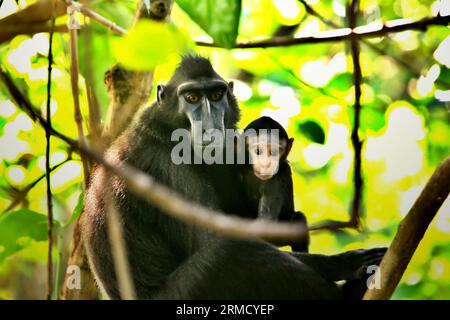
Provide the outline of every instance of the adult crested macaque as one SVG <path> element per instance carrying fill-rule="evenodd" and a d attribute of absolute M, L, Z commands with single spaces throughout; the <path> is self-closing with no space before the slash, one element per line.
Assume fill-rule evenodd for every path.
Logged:
<path fill-rule="evenodd" d="M 257 210 L 258 214 L 258 218 L 281 221 L 291 221 L 300 224 L 307 228 L 307 221 L 305 215 L 300 212 L 295 212 L 294 207 L 294 199 L 292 177 L 290 166 L 287 159 L 293 143 L 294 139 L 289 137 L 284 128 L 276 121 L 269 117 L 261 117 L 250 123 L 244 130 L 244 136 L 246 140 L 246 148 L 250 163 L 244 166 L 243 182 L 246 188 L 246 197 L 249 204 L 249 210 Z M 306 239 L 289 243 L 294 251 L 308 252 L 309 236 Z"/>
<path fill-rule="evenodd" d="M 120 177 L 109 176 L 102 166 L 98 166 L 92 175 L 90 187 L 87 193 L 81 232 L 84 239 L 91 268 L 100 286 L 110 299 L 121 299 L 107 231 L 105 195 L 105 189 L 110 188 L 115 205 L 119 212 L 133 281 L 138 299 L 344 299 L 344 292 L 333 282 L 338 280 L 361 279 L 367 265 L 379 263 L 385 249 L 358 250 L 331 256 L 283 252 L 276 247 L 262 240 L 233 239 L 217 235 L 173 218 L 158 208 L 134 195 Z M 158 86 L 157 101 L 145 110 L 138 118 L 113 144 L 106 152 L 107 160 L 119 166 L 124 163 L 134 166 L 188 199 L 215 210 L 246 216 L 244 194 L 238 165 L 176 164 L 171 160 L 171 151 L 176 142 L 170 140 L 173 130 L 184 128 L 193 135 L 194 121 L 200 119 L 205 127 L 219 130 L 234 129 L 239 118 L 239 110 L 230 85 L 217 74 L 207 59 L 196 56 L 184 57 L 166 86 Z"/>

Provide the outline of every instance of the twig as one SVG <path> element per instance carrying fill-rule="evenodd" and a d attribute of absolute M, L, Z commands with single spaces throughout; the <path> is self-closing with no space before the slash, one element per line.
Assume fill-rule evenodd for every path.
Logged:
<path fill-rule="evenodd" d="M 313 16 L 314 16 L 320 20 L 325 24 L 332 27 L 337 29 L 340 28 L 338 24 L 337 24 L 331 20 L 325 18 L 320 14 L 310 5 L 304 0 L 298 0 L 304 7 L 307 13 Z"/>
<path fill-rule="evenodd" d="M 106 27 L 110 30 L 119 35 L 124 35 L 128 32 L 113 22 L 107 19 L 94 11 L 83 5 L 76 2 L 70 0 L 66 0 L 67 5 L 75 7 L 79 12 Z"/>
<path fill-rule="evenodd" d="M 360 212 L 362 200 L 363 181 L 362 174 L 362 164 L 361 166 L 362 158 L 362 144 L 358 134 L 360 123 L 361 101 L 361 96 L 362 74 L 360 60 L 360 45 L 358 39 L 351 37 L 350 42 L 352 59 L 354 72 L 353 73 L 353 79 L 355 99 L 354 102 L 354 111 L 353 126 L 351 138 L 354 152 L 354 169 L 353 178 L 354 192 L 351 206 L 350 217 L 348 221 L 325 221 L 311 227 L 310 230 L 336 230 L 346 228 L 358 228 L 360 224 Z M 354 29 L 357 23 L 357 19 L 358 5 L 357 0 L 351 0 L 350 4 L 347 9 L 349 18 L 349 28 Z"/>
<path fill-rule="evenodd" d="M 15 196 L 13 200 L 7 208 L 0 213 L 0 216 L 7 212 L 12 210 L 24 200 L 29 192 L 41 181 L 46 177 L 46 173 L 44 173 L 35 180 L 22 189 L 23 190 L 18 191 L 17 196 Z M 50 172 L 52 172 L 64 164 L 73 159 L 69 156 L 67 159 L 54 166 L 50 168 Z"/>
<path fill-rule="evenodd" d="M 54 11 L 54 7 L 52 7 L 52 13 L 53 17 L 51 20 L 51 26 L 49 38 L 48 67 L 47 90 L 46 117 L 49 128 L 45 128 L 46 140 L 45 163 L 46 182 L 47 198 L 47 220 L 48 228 L 47 232 L 48 236 L 47 271 L 47 300 L 51 300 L 53 289 L 53 261 L 52 257 L 53 237 L 53 207 L 51 186 L 50 173 L 50 147 L 51 134 L 50 130 L 52 126 L 51 115 L 51 85 L 52 67 L 53 61 L 52 46 L 55 22 Z"/>
<path fill-rule="evenodd" d="M 313 225 L 309 226 L 308 230 L 310 231 L 329 230 L 333 231 L 342 229 L 346 228 L 350 228 L 354 229 L 358 227 L 358 225 L 350 219 L 349 221 L 341 221 L 327 220 L 313 224 Z"/>
<path fill-rule="evenodd" d="M 362 143 L 358 134 L 360 124 L 361 102 L 361 96 L 362 74 L 360 60 L 360 46 L 359 41 L 354 37 L 350 42 L 352 59 L 354 72 L 353 71 L 354 93 L 355 94 L 354 101 L 354 111 L 353 128 L 351 138 L 354 151 L 354 175 L 353 179 L 354 183 L 354 191 L 349 222 L 357 226 L 359 225 L 360 213 L 360 209 L 362 201 L 362 195 L 363 181 L 361 169 L 362 155 L 361 156 L 362 148 Z M 355 27 L 357 22 L 358 4 L 358 0 L 351 0 L 349 8 L 349 27 L 353 30 Z"/>
<path fill-rule="evenodd" d="M 93 76 L 92 72 L 93 68 L 92 63 L 92 30 L 91 26 L 86 25 L 84 29 L 85 42 L 85 46 L 84 57 L 82 57 L 85 62 L 86 66 L 85 75 L 85 85 L 87 94 L 89 110 L 89 130 L 88 130 L 90 137 L 89 142 L 93 145 L 96 150 L 100 150 L 101 119 L 100 112 L 100 106 L 93 87 Z"/>
<path fill-rule="evenodd" d="M 136 297 L 134 285 L 126 252 L 126 245 L 123 236 L 122 226 L 114 199 L 112 196 L 111 188 L 107 188 L 106 195 L 106 214 L 108 230 L 112 252 L 113 260 L 114 258 L 115 273 L 118 284 L 120 295 L 122 300 L 135 300 Z"/>
<path fill-rule="evenodd" d="M 407 71 L 413 75 L 419 77 L 421 73 L 416 66 L 394 55 L 390 55 L 387 51 L 383 49 L 378 45 L 372 43 L 365 39 L 361 39 L 362 43 L 380 55 L 387 55 L 391 57 L 395 62 L 401 66 Z M 305 8 L 308 13 L 317 18 L 325 24 L 333 28 L 337 29 L 341 28 L 339 25 L 331 20 L 325 18 L 310 5 L 304 0 L 298 0 Z M 446 85 L 450 84 L 442 79 L 437 79 L 436 82 Z M 387 40 L 391 40 L 389 37 Z"/>
<path fill-rule="evenodd" d="M 379 289 L 374 288 L 367 291 L 362 299 L 367 300 L 381 300 L 390 298 L 401 279 L 417 247 L 424 235 L 429 225 L 443 203 L 449 195 L 450 191 L 450 157 L 441 163 L 425 186 L 420 195 L 400 225 L 394 239 L 384 257 L 374 278 L 380 280 L 380 285 Z"/>
<path fill-rule="evenodd" d="M 80 108 L 79 97 L 79 89 L 78 85 L 79 71 L 78 60 L 77 37 L 77 28 L 72 28 L 69 30 L 70 40 L 71 67 L 70 69 L 71 83 L 73 100 L 74 104 L 74 116 L 77 127 L 78 134 L 78 138 L 81 146 L 86 146 L 87 144 L 86 139 L 84 133 L 83 124 L 83 120 Z M 89 165 L 85 155 L 81 154 L 81 158 L 83 166 L 84 176 L 84 190 L 87 187 L 89 178 Z M 73 16 L 73 11 L 71 13 Z"/>
<path fill-rule="evenodd" d="M 158 183 L 150 176 L 124 163 L 120 166 L 116 166 L 91 149 L 68 137 L 51 127 L 51 134 L 67 143 L 74 149 L 85 155 L 100 164 L 111 173 L 122 178 L 131 192 L 154 205 L 171 216 L 192 225 L 198 226 L 226 236 L 242 238 L 259 238 L 278 241 L 300 240 L 307 234 L 306 229 L 290 223 L 274 222 L 265 221 L 261 219 L 249 219 L 222 213 L 187 200 L 176 192 Z M 20 92 L 7 74 L 1 70 L 0 74 L 12 96 L 20 107 L 25 109 L 28 113 L 33 114 L 32 119 L 39 122 L 44 128 L 49 126 L 47 122 L 31 104 L 27 98 Z"/>
<path fill-rule="evenodd" d="M 436 16 L 438 17 L 425 18 L 418 21 L 401 23 L 394 20 L 386 22 L 376 30 L 362 31 L 357 30 L 371 29 L 370 25 L 358 27 L 358 28 L 354 30 L 346 28 L 322 32 L 314 36 L 310 36 L 293 38 L 287 38 L 283 37 L 277 38 L 272 38 L 260 41 L 253 42 L 239 43 L 234 46 L 235 49 L 240 49 L 261 48 L 287 46 L 306 44 L 336 42 L 354 39 L 359 39 L 379 37 L 392 33 L 396 33 L 408 30 L 426 30 L 429 26 L 438 25 L 446 26 L 450 21 L 450 16 Z M 206 42 L 196 41 L 197 46 L 212 47 L 220 47 L 216 44 Z M 334 35 L 329 35 L 331 31 Z"/>
<path fill-rule="evenodd" d="M 309 84 L 299 77 L 289 68 L 284 65 L 277 57 L 266 50 L 268 57 L 284 71 L 292 77 L 301 85 L 305 88 L 307 88 L 311 90 L 317 91 L 324 95 L 339 101 L 339 100 L 343 100 L 342 99 L 337 97 L 320 87 L 316 87 Z"/>

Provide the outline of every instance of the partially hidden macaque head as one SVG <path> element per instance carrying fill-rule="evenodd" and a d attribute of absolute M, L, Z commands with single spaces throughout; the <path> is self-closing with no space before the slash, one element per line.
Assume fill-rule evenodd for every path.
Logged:
<path fill-rule="evenodd" d="M 294 140 L 293 138 L 289 138 L 284 128 L 276 121 L 269 117 L 262 117 L 250 123 L 245 129 L 244 133 L 246 140 L 246 146 L 250 162 L 252 164 L 253 172 L 258 179 L 263 180 L 268 180 L 277 174 L 281 163 L 286 161 Z"/>

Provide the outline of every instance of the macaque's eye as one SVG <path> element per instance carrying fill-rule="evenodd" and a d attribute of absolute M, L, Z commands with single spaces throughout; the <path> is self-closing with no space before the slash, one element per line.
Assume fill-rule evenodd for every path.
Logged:
<path fill-rule="evenodd" d="M 223 95 L 223 91 L 221 90 L 219 90 L 214 92 L 209 96 L 210 100 L 214 101 L 218 101 L 222 99 Z"/>
<path fill-rule="evenodd" d="M 198 94 L 194 93 L 188 93 L 184 96 L 185 98 L 185 100 L 189 103 L 196 103 L 200 100 L 200 96 Z"/>

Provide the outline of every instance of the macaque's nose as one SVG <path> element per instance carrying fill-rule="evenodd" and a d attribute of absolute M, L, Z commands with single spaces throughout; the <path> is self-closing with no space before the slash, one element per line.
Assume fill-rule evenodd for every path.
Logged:
<path fill-rule="evenodd" d="M 213 118 L 211 113 L 211 109 L 209 101 L 206 97 L 203 98 L 202 109 L 202 116 L 203 134 L 206 130 L 210 129 L 214 129 L 214 123 Z"/>

